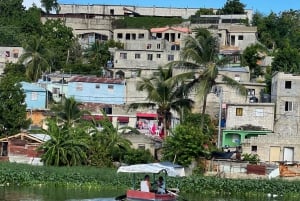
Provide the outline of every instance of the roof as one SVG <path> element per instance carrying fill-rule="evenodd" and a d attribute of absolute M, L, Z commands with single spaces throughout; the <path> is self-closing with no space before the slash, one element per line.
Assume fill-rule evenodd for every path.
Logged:
<path fill-rule="evenodd" d="M 47 91 L 43 88 L 37 85 L 32 83 L 26 82 L 24 82 L 24 81 L 19 83 L 22 85 L 22 89 L 26 92 L 27 91 L 31 91 L 29 92 L 34 91 L 43 92 Z"/>
<path fill-rule="evenodd" d="M 139 164 L 126 166 L 122 166 L 118 168 L 117 172 L 130 173 L 152 173 L 157 174 L 162 172 L 166 172 L 168 176 L 174 177 L 179 176 L 185 176 L 184 168 L 182 166 L 168 162 L 161 162 L 163 163 L 159 163 Z"/>
<path fill-rule="evenodd" d="M 72 77 L 69 81 L 69 83 L 72 82 L 79 82 L 94 83 L 98 83 L 115 84 L 124 84 L 125 82 L 124 80 L 120 79 L 105 78 L 101 77 L 87 76 L 76 76 Z"/>
<path fill-rule="evenodd" d="M 249 73 L 248 69 L 244 67 L 218 67 L 218 71 L 222 71 L 235 72 L 240 72 Z"/>
<path fill-rule="evenodd" d="M 168 27 L 156 28 L 152 28 L 149 30 L 153 33 L 160 33 L 165 32 L 169 30 L 177 31 L 185 33 L 191 33 L 191 30 L 189 28 L 185 27 L 172 27 L 166 26 Z"/>
<path fill-rule="evenodd" d="M 1 142 L 9 140 L 9 139 L 21 137 L 22 138 L 28 138 L 32 140 L 36 140 L 35 141 L 40 143 L 48 141 L 50 138 L 50 136 L 45 134 L 32 134 L 24 133 L 20 133 L 18 134 L 6 137 L 1 138 L 0 141 Z"/>

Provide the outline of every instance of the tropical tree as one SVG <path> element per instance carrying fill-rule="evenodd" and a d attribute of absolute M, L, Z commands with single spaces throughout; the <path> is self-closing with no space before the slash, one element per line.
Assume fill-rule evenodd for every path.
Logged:
<path fill-rule="evenodd" d="M 48 66 L 49 66 L 47 61 L 45 58 L 46 52 L 47 52 L 43 45 L 42 46 L 43 37 L 42 37 L 35 36 L 30 39 L 23 45 L 24 51 L 24 52 L 19 59 L 19 62 L 24 64 L 26 67 L 26 73 L 27 77 L 33 81 L 37 81 L 38 79 L 45 70 L 47 70 Z"/>
<path fill-rule="evenodd" d="M 176 111 L 179 115 L 183 108 L 189 110 L 192 108 L 194 102 L 188 98 L 186 93 L 188 88 L 183 81 L 187 79 L 192 77 L 192 73 L 184 73 L 177 75 L 173 76 L 173 68 L 170 66 L 166 69 L 159 67 L 157 75 L 153 75 L 152 77 L 148 78 L 142 78 L 137 84 L 137 91 L 146 91 L 147 95 L 146 100 L 148 102 L 136 103 L 130 104 L 129 109 L 136 109 L 140 107 L 153 107 L 157 106 L 157 112 L 158 116 L 159 124 L 163 123 L 164 135 L 166 135 L 168 129 L 171 121 L 171 112 Z"/>
<path fill-rule="evenodd" d="M 210 142 L 208 135 L 204 135 L 202 131 L 197 127 L 192 126 L 192 124 L 182 124 L 177 126 L 172 133 L 172 137 L 168 137 L 165 141 L 163 145 L 163 159 L 168 161 L 172 161 L 179 164 L 187 167 L 193 161 L 197 160 L 201 156 L 207 156 L 209 153 L 208 144 L 209 146 Z"/>
<path fill-rule="evenodd" d="M 59 126 L 58 123 L 55 119 L 48 119 L 48 129 L 43 132 L 51 138 L 43 144 L 38 148 L 44 152 L 41 158 L 45 165 L 62 166 L 75 166 L 80 165 L 87 164 L 87 156 L 88 146 L 87 142 L 89 137 L 85 131 L 87 129 L 84 127 L 80 127 L 72 128 L 74 127 L 69 127 L 65 124 Z"/>
<path fill-rule="evenodd" d="M 74 124 L 79 122 L 82 120 L 82 116 L 85 114 L 89 114 L 89 112 L 84 110 L 81 110 L 79 107 L 81 104 L 74 99 L 74 97 L 70 97 L 70 98 L 65 99 L 60 105 L 52 107 L 52 111 L 53 111 L 57 114 L 59 123 L 60 122 L 62 122 L 65 124 L 69 127 L 74 126 Z"/>
<path fill-rule="evenodd" d="M 124 138 L 122 133 L 118 127 L 114 127 L 112 123 L 102 111 L 104 118 L 103 120 L 93 122 L 93 126 L 89 129 L 89 133 L 91 138 L 89 145 L 89 160 L 92 165 L 99 166 L 112 166 L 112 162 L 115 160 L 121 161 L 121 158 L 115 158 L 116 153 L 122 153 L 123 156 L 129 149 L 130 151 L 131 142 L 125 138 Z M 96 127 L 97 123 L 101 127 L 100 129 Z"/>
<path fill-rule="evenodd" d="M 255 78 L 261 75 L 263 75 L 263 70 L 262 72 L 261 66 L 258 65 L 258 61 L 263 59 L 265 53 L 266 55 L 267 50 L 265 47 L 260 44 L 253 44 L 249 46 L 243 51 L 242 58 L 242 66 L 248 66 L 250 71 L 250 78 Z"/>
<path fill-rule="evenodd" d="M 245 13 L 244 9 L 246 5 L 242 3 L 238 0 L 227 0 L 225 4 L 221 10 L 219 11 L 221 15 L 222 14 L 243 14 Z"/>
<path fill-rule="evenodd" d="M 228 62 L 228 59 L 219 59 L 218 54 L 218 43 L 217 38 L 213 37 L 207 29 L 202 28 L 198 28 L 194 30 L 195 32 L 195 37 L 191 36 L 187 36 L 185 40 L 185 45 L 181 52 L 181 61 L 175 62 L 170 63 L 170 65 L 174 65 L 182 68 L 191 69 L 195 72 L 195 78 L 188 86 L 192 88 L 197 90 L 198 94 L 201 98 L 203 103 L 202 108 L 202 115 L 201 128 L 203 128 L 205 114 L 206 110 L 207 98 L 208 94 L 212 91 L 212 87 L 216 85 L 216 79 L 219 75 L 218 70 L 218 65 L 222 66 L 224 63 Z M 237 88 L 242 95 L 246 95 L 246 88 L 237 82 L 232 79 L 228 77 L 223 75 L 223 81 L 228 85 L 232 87 Z"/>
<path fill-rule="evenodd" d="M 10 74 L 1 78 L 0 85 L 0 125 L 1 135 L 10 135 L 18 133 L 22 129 L 27 129 L 31 121 L 26 118 L 27 113 L 26 112 L 25 95 L 19 83 L 21 77 L 16 77 Z"/>
<path fill-rule="evenodd" d="M 106 68 L 107 61 L 110 59 L 111 55 L 108 49 L 108 44 L 105 42 L 96 41 L 96 42 L 91 45 L 91 46 L 84 51 L 84 56 L 88 61 L 88 62 L 93 68 L 94 69 L 99 72 L 96 74 L 102 73 L 102 70 Z"/>
<path fill-rule="evenodd" d="M 41 3 L 44 8 L 45 8 L 46 12 L 46 13 L 50 13 L 50 11 L 55 10 L 57 14 L 59 10 L 59 4 L 57 0 L 41 0 Z"/>

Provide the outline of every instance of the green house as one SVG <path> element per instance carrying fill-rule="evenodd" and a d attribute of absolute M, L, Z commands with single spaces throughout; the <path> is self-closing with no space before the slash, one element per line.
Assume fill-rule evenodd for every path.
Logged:
<path fill-rule="evenodd" d="M 266 135 L 270 133 L 272 133 L 272 131 L 268 130 L 223 130 L 222 133 L 222 147 L 236 147 L 241 145 L 241 143 L 244 139 L 248 139 L 252 137 L 256 137 L 259 135 Z"/>

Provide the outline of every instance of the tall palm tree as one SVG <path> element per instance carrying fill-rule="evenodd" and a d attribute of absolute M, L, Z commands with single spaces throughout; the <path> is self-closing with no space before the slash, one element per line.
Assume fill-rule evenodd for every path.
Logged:
<path fill-rule="evenodd" d="M 47 55 L 47 50 L 42 46 L 43 37 L 34 36 L 23 45 L 24 51 L 24 52 L 19 59 L 19 63 L 24 63 L 26 67 L 26 73 L 27 77 L 33 81 L 37 81 L 38 79 L 41 75 L 43 71 L 48 70 L 48 66 L 49 66 L 47 61 L 45 58 L 46 53 Z"/>
<path fill-rule="evenodd" d="M 159 123 L 163 123 L 164 136 L 166 134 L 168 129 L 171 121 L 171 114 L 172 110 L 177 112 L 180 114 L 181 110 L 184 109 L 190 110 L 195 102 L 188 98 L 187 98 L 186 94 L 188 87 L 182 82 L 186 79 L 191 78 L 192 74 L 190 73 L 184 73 L 177 75 L 173 76 L 173 69 L 170 65 L 168 68 L 159 67 L 157 76 L 155 75 L 149 78 L 142 78 L 137 84 L 137 91 L 146 91 L 147 95 L 145 102 L 140 103 L 136 103 L 130 104 L 129 109 L 136 109 L 140 107 L 153 107 L 157 106 L 157 111 Z"/>
<path fill-rule="evenodd" d="M 181 67 L 189 69 L 193 69 L 197 74 L 194 80 L 190 83 L 190 87 L 196 88 L 199 96 L 202 98 L 203 105 L 202 106 L 202 113 L 201 128 L 203 128 L 205 112 L 206 112 L 207 98 L 208 95 L 212 89 L 212 87 L 216 85 L 216 79 L 219 75 L 218 70 L 218 66 L 223 65 L 228 62 L 228 59 L 220 59 L 218 56 L 218 51 L 219 47 L 217 38 L 213 37 L 207 29 L 202 28 L 198 28 L 194 30 L 195 32 L 195 37 L 189 35 L 185 40 L 185 45 L 181 52 L 181 61 L 177 62 L 174 62 L 170 65 L 175 65 Z M 237 88 L 242 95 L 246 95 L 246 88 L 234 80 L 228 77 L 223 75 L 223 81 L 228 85 L 232 87 Z"/>

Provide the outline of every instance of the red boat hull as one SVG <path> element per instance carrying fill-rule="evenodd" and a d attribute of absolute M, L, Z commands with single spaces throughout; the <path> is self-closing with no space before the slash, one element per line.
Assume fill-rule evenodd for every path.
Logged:
<path fill-rule="evenodd" d="M 157 194 L 153 192 L 144 192 L 136 190 L 128 190 L 126 195 L 128 200 L 143 201 L 174 201 L 176 200 L 176 196 L 172 194 Z"/>

